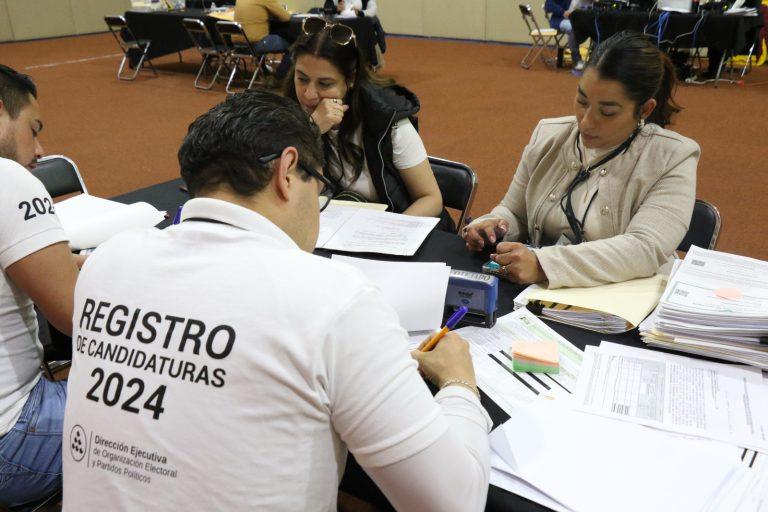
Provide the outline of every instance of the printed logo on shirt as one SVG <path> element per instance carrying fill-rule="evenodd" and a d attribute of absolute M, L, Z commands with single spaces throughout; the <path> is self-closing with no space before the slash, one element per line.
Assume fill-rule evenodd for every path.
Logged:
<path fill-rule="evenodd" d="M 80 425 L 75 425 L 72 429 L 70 435 L 70 447 L 71 455 L 74 461 L 78 462 L 82 461 L 86 454 L 88 446 L 85 431 Z"/>

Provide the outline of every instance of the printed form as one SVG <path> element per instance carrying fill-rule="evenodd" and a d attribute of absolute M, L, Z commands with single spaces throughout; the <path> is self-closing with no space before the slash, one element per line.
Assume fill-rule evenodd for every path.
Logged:
<path fill-rule="evenodd" d="M 583 352 L 557 333 L 526 309 L 520 309 L 497 319 L 496 325 L 491 329 L 476 327 L 465 327 L 455 331 L 469 342 L 478 387 L 508 414 L 516 407 L 530 403 L 539 396 L 553 398 L 569 396 L 574 392 L 579 372 Z M 548 341 L 557 343 L 560 369 L 558 374 L 514 372 L 511 347 L 514 341 L 543 342 Z"/>
<path fill-rule="evenodd" d="M 710 362 L 604 342 L 599 347 L 587 347 L 584 357 L 575 395 L 576 407 L 584 411 L 680 433 L 720 440 L 768 453 L 768 387 L 764 383 L 760 369 Z"/>

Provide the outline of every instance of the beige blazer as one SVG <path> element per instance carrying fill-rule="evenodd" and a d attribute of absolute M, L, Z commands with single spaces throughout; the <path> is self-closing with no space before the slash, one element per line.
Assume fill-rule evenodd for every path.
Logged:
<path fill-rule="evenodd" d="M 593 172 L 602 172 L 598 192 L 585 223 L 585 242 L 576 246 L 564 245 L 543 247 L 534 250 L 548 279 L 549 288 L 591 286 L 652 275 L 671 258 L 687 231 L 695 202 L 696 170 L 700 152 L 698 144 L 692 140 L 653 124 L 646 124 L 628 150 Z M 573 235 L 560 206 L 560 199 L 581 166 L 575 144 L 578 134 L 575 116 L 541 120 L 527 145 L 507 193 L 491 213 L 476 219 L 474 223 L 491 218 L 500 218 L 509 221 L 509 231 L 505 237 L 506 241 L 531 241 L 533 245 L 553 244 L 564 234 Z"/>

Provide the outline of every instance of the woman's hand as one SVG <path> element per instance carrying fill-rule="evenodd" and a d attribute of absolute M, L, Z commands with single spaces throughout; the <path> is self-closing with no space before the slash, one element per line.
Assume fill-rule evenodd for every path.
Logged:
<path fill-rule="evenodd" d="M 349 106 L 344 104 L 341 99 L 333 98 L 323 98 L 318 104 L 311 116 L 312 120 L 318 128 L 321 134 L 325 134 L 334 127 L 339 125 L 342 121 L 345 112 L 348 110 Z"/>
<path fill-rule="evenodd" d="M 508 231 L 509 227 L 507 220 L 497 219 L 489 219 L 484 221 L 470 224 L 463 229 L 461 236 L 465 240 L 467 249 L 471 251 L 480 251 L 487 245 L 494 245 L 498 240 L 502 240 Z"/>
<path fill-rule="evenodd" d="M 503 242 L 497 245 L 496 254 L 491 254 L 491 259 L 500 265 L 502 273 L 506 275 L 509 279 L 522 284 L 528 284 L 543 281 L 548 278 L 542 268 L 534 251 L 532 251 L 523 244 L 515 242 Z"/>
<path fill-rule="evenodd" d="M 440 388 L 447 380 L 456 379 L 462 380 L 476 389 L 475 375 L 468 344 L 458 333 L 448 332 L 434 349 L 428 352 L 419 351 L 429 340 L 425 340 L 418 349 L 411 352 L 412 357 L 418 362 L 421 373 Z"/>

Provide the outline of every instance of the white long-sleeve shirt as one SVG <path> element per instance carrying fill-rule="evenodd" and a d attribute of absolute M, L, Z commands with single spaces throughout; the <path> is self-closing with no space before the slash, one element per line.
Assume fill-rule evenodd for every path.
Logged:
<path fill-rule="evenodd" d="M 376 16 L 377 12 L 377 7 L 376 0 L 369 0 L 365 10 L 363 10 L 363 5 L 362 0 L 345 0 L 345 11 L 351 11 L 355 8 L 363 12 L 365 16 Z M 338 5 L 339 0 L 334 0 L 334 4 Z"/>
<path fill-rule="evenodd" d="M 461 386 L 449 386 L 433 397 L 418 373 L 396 314 L 372 283 L 352 267 L 301 251 L 283 231 L 255 211 L 212 199 L 193 199 L 184 206 L 181 224 L 164 230 L 135 231 L 115 237 L 92 254 L 82 270 L 75 293 L 74 350 L 65 423 L 64 478 L 64 509 L 75 510 L 336 510 L 337 489 L 349 449 L 399 510 L 482 511 L 488 489 L 490 420 L 474 394 Z"/>

